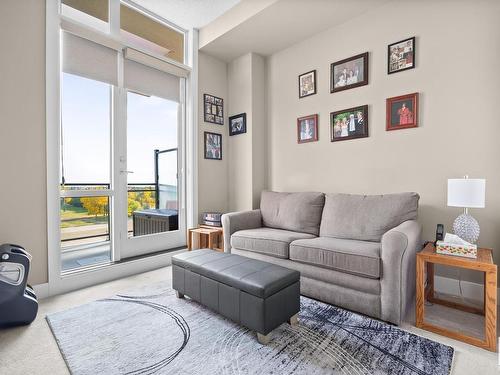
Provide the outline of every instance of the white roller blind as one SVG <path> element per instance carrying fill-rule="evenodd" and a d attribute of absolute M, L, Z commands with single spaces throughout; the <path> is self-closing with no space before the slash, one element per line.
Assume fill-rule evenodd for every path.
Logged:
<path fill-rule="evenodd" d="M 114 85 L 118 85 L 118 78 L 117 51 L 114 50 L 67 32 L 63 32 L 62 54 L 63 58 L 62 64 L 64 73 L 75 74 L 87 78 L 102 81 Z"/>
<path fill-rule="evenodd" d="M 125 58 L 124 71 L 124 84 L 125 88 L 144 94 L 156 96 L 176 102 L 180 102 L 180 78 L 176 76 L 136 62 Z"/>

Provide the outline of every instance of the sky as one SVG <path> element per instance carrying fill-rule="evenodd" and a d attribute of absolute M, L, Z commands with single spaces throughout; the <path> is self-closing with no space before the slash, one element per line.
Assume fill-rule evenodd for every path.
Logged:
<path fill-rule="evenodd" d="M 111 86 L 105 83 L 84 78 L 63 72 L 62 97 L 62 135 L 63 149 L 62 162 L 66 183 L 110 183 L 110 175 L 111 91 Z M 128 175 L 128 183 L 154 183 L 154 149 L 160 150 L 177 147 L 177 125 L 178 103 L 157 97 L 150 97 L 128 92 L 127 97 L 127 170 L 135 172 Z M 176 157 L 172 153 L 160 155 L 160 183 L 175 185 L 177 167 L 175 163 Z"/>

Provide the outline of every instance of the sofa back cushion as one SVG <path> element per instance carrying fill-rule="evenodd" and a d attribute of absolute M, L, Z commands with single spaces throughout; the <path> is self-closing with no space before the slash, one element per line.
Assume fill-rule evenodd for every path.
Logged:
<path fill-rule="evenodd" d="M 260 207 L 264 226 L 268 227 L 318 235 L 322 212 L 324 204 L 325 198 L 323 193 L 313 192 L 287 193 L 263 191 L 261 197 L 261 202 Z"/>
<path fill-rule="evenodd" d="M 319 236 L 359 240 L 373 241 L 380 242 L 384 233 L 405 221 L 417 218 L 419 195 L 416 193 L 399 193 L 401 194 L 371 195 L 331 194 L 326 194 L 325 206 L 323 212 Z"/>

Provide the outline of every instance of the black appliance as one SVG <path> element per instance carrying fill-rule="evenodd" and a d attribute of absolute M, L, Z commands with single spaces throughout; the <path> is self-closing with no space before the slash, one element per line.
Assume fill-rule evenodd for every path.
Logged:
<path fill-rule="evenodd" d="M 38 303 L 37 298 L 32 287 L 27 285 L 27 281 L 30 268 L 31 259 L 31 255 L 20 246 L 11 244 L 0 245 L 0 327 L 4 327 L 30 324 L 36 317 L 38 310 Z"/>

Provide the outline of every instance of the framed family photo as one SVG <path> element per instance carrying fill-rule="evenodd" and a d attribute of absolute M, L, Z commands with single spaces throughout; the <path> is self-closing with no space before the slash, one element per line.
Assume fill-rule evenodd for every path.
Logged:
<path fill-rule="evenodd" d="M 246 113 L 243 113 L 229 117 L 229 135 L 232 136 L 245 133 L 247 132 L 246 125 Z"/>
<path fill-rule="evenodd" d="M 386 130 L 395 130 L 418 127 L 418 92 L 405 95 L 399 96 L 386 99 Z"/>
<path fill-rule="evenodd" d="M 331 129 L 331 142 L 360 138 L 368 137 L 368 105 L 361 106 L 330 113 Z"/>
<path fill-rule="evenodd" d="M 368 64 L 369 56 L 368 52 L 360 54 L 337 62 L 331 64 L 330 85 L 330 89 L 331 93 L 349 89 L 369 84 L 368 83 Z"/>
<path fill-rule="evenodd" d="M 388 74 L 390 74 L 406 70 L 415 68 L 415 36 L 407 39 L 388 45 Z"/>
<path fill-rule="evenodd" d="M 302 143 L 313 142 L 318 140 L 318 113 L 313 115 L 305 116 L 297 119 L 297 141 L 299 144 Z"/>
<path fill-rule="evenodd" d="M 223 103 L 223 99 L 209 94 L 204 94 L 204 121 L 207 122 L 222 125 L 224 124 Z"/>
<path fill-rule="evenodd" d="M 217 133 L 204 132 L 204 158 L 207 159 L 218 160 L 222 160 L 222 135 Z"/>
<path fill-rule="evenodd" d="M 309 72 L 299 75 L 299 98 L 301 98 L 312 95 L 316 94 L 316 70 L 314 70 Z"/>

